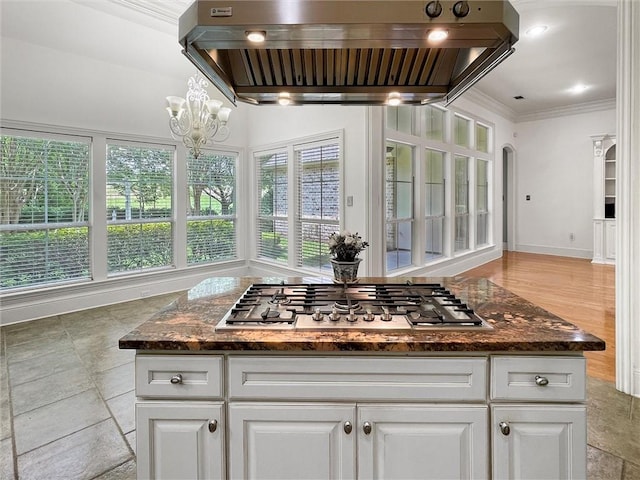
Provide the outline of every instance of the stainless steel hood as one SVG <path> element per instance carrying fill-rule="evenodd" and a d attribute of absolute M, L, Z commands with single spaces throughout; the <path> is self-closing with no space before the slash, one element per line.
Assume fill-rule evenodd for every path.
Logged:
<path fill-rule="evenodd" d="M 185 54 L 212 83 L 234 104 L 238 100 L 254 104 L 277 104 L 281 95 L 286 93 L 294 104 L 385 104 L 392 93 L 405 104 L 421 104 L 439 101 L 450 103 L 513 52 L 513 45 L 518 39 L 519 15 L 507 0 L 446 1 L 412 0 L 198 0 L 180 17 L 179 36 Z M 429 41 L 426 35 L 435 30 L 444 30 L 449 36 L 438 43 Z M 247 39 L 248 32 L 263 32 L 266 38 L 263 43 L 252 43 Z"/>

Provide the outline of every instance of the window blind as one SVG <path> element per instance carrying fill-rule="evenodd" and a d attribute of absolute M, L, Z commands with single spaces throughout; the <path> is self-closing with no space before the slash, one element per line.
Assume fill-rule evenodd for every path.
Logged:
<path fill-rule="evenodd" d="M 190 155 L 187 162 L 189 209 L 187 217 L 187 264 L 208 263 L 236 258 L 236 173 L 237 155 L 210 151 L 203 151 L 197 159 Z"/>
<path fill-rule="evenodd" d="M 77 139 L 69 140 L 47 137 L 38 133 L 11 135 L 4 132 L 1 136 L 0 187 L 0 254 L 2 258 L 2 268 L 0 272 L 0 286 L 2 290 L 71 281 L 90 278 L 90 268 L 88 239 L 90 143 L 88 139 Z"/>
<path fill-rule="evenodd" d="M 265 153 L 258 153 L 254 156 L 256 169 L 257 187 L 257 209 L 256 248 L 257 257 L 287 264 L 288 256 L 288 198 L 289 194 L 288 179 L 288 154 L 284 151 Z"/>
<path fill-rule="evenodd" d="M 297 266 L 321 271 L 331 268 L 329 261 L 330 257 L 328 246 L 328 239 L 331 233 L 339 230 L 340 212 L 340 145 L 336 143 L 328 143 L 324 145 L 303 146 L 295 146 L 298 198 L 298 212 L 296 224 L 297 240 L 296 248 L 297 256 Z"/>
<path fill-rule="evenodd" d="M 173 261 L 173 212 L 172 199 L 174 146 L 153 145 L 108 141 L 107 148 L 106 176 L 107 180 L 107 251 L 108 273 L 113 274 L 170 266 Z"/>

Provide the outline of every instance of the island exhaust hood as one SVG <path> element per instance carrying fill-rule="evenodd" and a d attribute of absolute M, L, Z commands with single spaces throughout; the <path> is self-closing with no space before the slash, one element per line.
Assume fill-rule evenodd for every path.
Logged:
<path fill-rule="evenodd" d="M 198 0 L 180 17 L 179 36 L 184 54 L 234 105 L 238 100 L 253 104 L 276 104 L 283 98 L 294 104 L 386 104 L 392 97 L 404 104 L 450 103 L 511 54 L 518 37 L 519 15 L 507 0 L 447 1 L 407 0 Z M 438 42 L 427 39 L 435 30 L 447 37 Z M 263 42 L 254 43 L 248 39 L 251 33 L 263 36 Z"/>

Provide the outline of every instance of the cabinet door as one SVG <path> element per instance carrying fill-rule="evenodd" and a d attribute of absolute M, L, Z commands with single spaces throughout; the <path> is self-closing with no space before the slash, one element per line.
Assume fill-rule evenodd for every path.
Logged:
<path fill-rule="evenodd" d="M 188 402 L 173 403 L 150 402 L 136 404 L 137 446 L 137 478 L 142 479 L 224 479 L 224 424 L 222 414 L 224 406 L 220 403 Z"/>
<path fill-rule="evenodd" d="M 431 405 L 427 406 L 405 405 L 358 406 L 358 470 L 360 479 L 487 479 L 489 470 L 488 463 L 488 411 L 486 406 Z"/>
<path fill-rule="evenodd" d="M 579 479 L 586 478 L 586 409 L 583 405 L 550 406 L 528 405 L 492 407 L 492 425 L 493 469 L 494 479 L 530 479 L 534 480 L 555 479 Z"/>
<path fill-rule="evenodd" d="M 324 479 L 355 479 L 355 427 L 349 428 L 355 421 L 355 405 L 317 404 L 276 404 L 254 403 L 248 404 L 230 403 L 229 408 L 229 452 L 230 478 L 237 479 L 283 480 Z"/>

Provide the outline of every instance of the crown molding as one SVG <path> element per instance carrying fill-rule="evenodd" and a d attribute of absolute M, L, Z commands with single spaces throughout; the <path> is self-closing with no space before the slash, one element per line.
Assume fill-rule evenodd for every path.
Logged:
<path fill-rule="evenodd" d="M 518 115 L 515 121 L 519 123 L 553 118 L 594 112 L 615 109 L 616 107 L 616 101 L 615 97 L 610 99 L 607 99 L 560 107 Z"/>
<path fill-rule="evenodd" d="M 475 87 L 473 87 L 464 94 L 464 98 L 501 116 L 506 119 L 514 122 L 517 121 L 517 115 L 514 110 L 513 110 L 504 104 L 490 96 L 482 92 Z"/>

